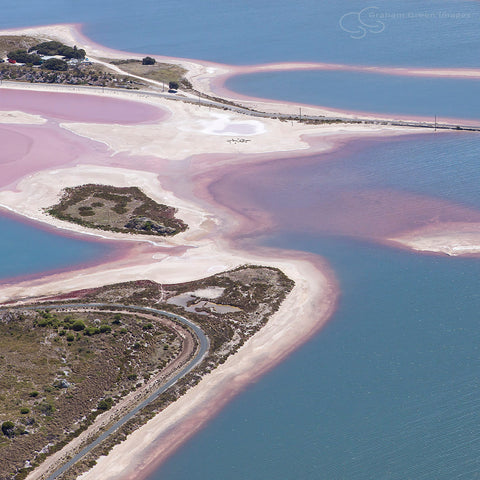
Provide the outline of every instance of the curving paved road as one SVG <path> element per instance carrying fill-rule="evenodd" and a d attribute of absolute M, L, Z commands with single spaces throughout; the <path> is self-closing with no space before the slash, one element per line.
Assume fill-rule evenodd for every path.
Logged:
<path fill-rule="evenodd" d="M 47 480 L 54 480 L 66 471 L 98 445 L 121 427 L 143 408 L 152 402 L 180 379 L 193 370 L 203 359 L 209 348 L 209 341 L 202 329 L 186 318 L 169 312 L 153 308 L 118 304 L 96 303 L 73 303 L 71 304 L 57 304 L 41 306 L 19 306 L 9 308 L 11 309 L 36 310 L 43 308 L 57 309 L 66 308 L 70 309 L 77 308 L 120 308 L 131 311 L 137 311 L 151 313 L 168 317 L 173 319 L 190 328 L 197 338 L 199 345 L 198 351 L 192 359 L 176 374 L 168 381 L 116 422 L 96 439 L 81 450 L 66 463 L 44 479 Z"/>

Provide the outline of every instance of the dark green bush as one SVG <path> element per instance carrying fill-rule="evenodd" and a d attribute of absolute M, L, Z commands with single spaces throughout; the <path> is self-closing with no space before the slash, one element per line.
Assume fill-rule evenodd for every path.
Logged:
<path fill-rule="evenodd" d="M 77 320 L 72 324 L 71 329 L 75 331 L 81 331 L 85 329 L 85 325 L 83 321 L 81 320 Z"/>
<path fill-rule="evenodd" d="M 68 68 L 68 63 L 63 60 L 55 58 L 52 58 L 47 60 L 42 64 L 42 68 L 55 71 L 66 71 Z"/>
<path fill-rule="evenodd" d="M 148 56 L 142 59 L 142 64 L 145 65 L 154 65 L 156 62 L 157 61 L 153 58 Z"/>

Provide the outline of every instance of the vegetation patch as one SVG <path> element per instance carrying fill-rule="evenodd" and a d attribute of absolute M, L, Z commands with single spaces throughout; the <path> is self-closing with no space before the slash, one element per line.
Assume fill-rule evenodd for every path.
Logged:
<path fill-rule="evenodd" d="M 40 452 L 47 445 L 52 445 L 47 450 L 52 451 L 54 445 L 61 445 L 81 432 L 99 414 L 111 408 L 113 404 L 137 386 L 139 379 L 147 378 L 163 370 L 181 352 L 182 340 L 175 331 L 166 327 L 161 321 L 151 322 L 140 315 L 106 312 L 73 312 L 39 309 L 38 311 L 30 310 L 0 311 L 0 426 L 0 480 L 11 480 L 22 468 L 27 460 L 34 462 L 44 458 Z"/>
<path fill-rule="evenodd" d="M 57 41 L 46 41 L 36 44 L 29 48 L 28 52 L 33 52 L 39 55 L 52 56 L 61 56 L 66 59 L 84 59 L 86 55 L 85 49 L 79 49 L 75 46 L 71 47 Z"/>
<path fill-rule="evenodd" d="M 7 53 L 14 50 L 21 49 L 27 50 L 38 43 L 38 39 L 33 37 L 22 35 L 0 35 L 0 55 L 3 59 L 7 54 Z"/>
<path fill-rule="evenodd" d="M 151 57 L 146 57 L 142 60 L 131 59 L 119 60 L 108 60 L 111 64 L 119 67 L 125 72 L 167 84 L 171 82 L 175 82 L 186 87 L 190 86 L 190 83 L 185 78 L 187 70 L 182 67 L 177 65 L 157 62 Z"/>
<path fill-rule="evenodd" d="M 175 217 L 176 209 L 167 205 L 159 204 L 147 196 L 138 187 L 127 187 L 123 188 L 103 185 L 89 184 L 65 189 L 62 198 L 58 204 L 45 210 L 51 215 L 59 219 L 79 224 L 86 227 L 124 233 L 132 233 L 150 235 L 171 236 L 186 230 L 187 226 L 184 222 Z"/>
<path fill-rule="evenodd" d="M 0 36 L 0 79 L 34 83 L 43 83 L 97 86 L 115 88 L 137 89 L 145 86 L 144 82 L 126 75 L 117 74 L 101 65 L 93 63 L 87 58 L 85 50 L 63 44 L 57 41 L 49 41 L 39 42 L 36 38 L 25 36 Z"/>

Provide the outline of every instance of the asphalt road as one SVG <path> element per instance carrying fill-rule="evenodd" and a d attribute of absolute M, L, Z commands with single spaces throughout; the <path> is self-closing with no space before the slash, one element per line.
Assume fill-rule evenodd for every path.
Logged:
<path fill-rule="evenodd" d="M 179 94 L 167 92 L 158 92 L 142 90 L 128 90 L 108 87 L 75 85 L 55 84 L 56 87 L 61 87 L 67 90 L 88 92 L 91 91 L 116 93 L 125 92 L 143 97 L 157 97 L 194 104 L 202 106 L 217 108 L 253 117 L 279 119 L 289 121 L 314 122 L 331 122 L 365 124 L 398 126 L 405 127 L 424 128 L 438 130 L 454 130 L 475 131 L 480 132 L 480 126 L 474 125 L 427 122 L 411 120 L 389 120 L 372 118 L 375 114 L 371 113 L 370 118 L 333 116 L 320 116 L 308 115 L 296 114 L 269 113 L 251 109 L 245 108 L 240 105 L 227 103 L 207 98 L 191 93 L 183 93 Z M 18 86 L 19 82 L 2 80 L 0 84 L 8 88 L 9 85 Z M 147 81 L 143 77 L 137 77 Z"/>

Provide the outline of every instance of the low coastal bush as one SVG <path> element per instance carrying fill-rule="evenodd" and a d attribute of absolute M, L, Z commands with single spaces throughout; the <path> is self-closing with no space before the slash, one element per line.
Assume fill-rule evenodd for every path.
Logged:
<path fill-rule="evenodd" d="M 1 427 L 2 433 L 6 436 L 10 438 L 14 435 L 14 431 L 15 425 L 12 421 L 7 421 L 3 422 Z"/>
<path fill-rule="evenodd" d="M 109 410 L 113 405 L 113 399 L 110 397 L 108 397 L 108 398 L 100 400 L 97 406 L 97 409 L 103 411 Z"/>
<path fill-rule="evenodd" d="M 76 320 L 71 327 L 72 330 L 77 331 L 81 331 L 85 329 L 85 323 L 81 320 Z"/>

